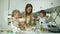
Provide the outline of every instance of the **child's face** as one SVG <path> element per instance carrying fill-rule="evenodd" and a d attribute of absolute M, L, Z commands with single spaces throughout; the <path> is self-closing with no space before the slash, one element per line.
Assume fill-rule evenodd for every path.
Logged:
<path fill-rule="evenodd" d="M 44 17 L 44 14 L 42 13 L 40 13 L 40 17 Z"/>
<path fill-rule="evenodd" d="M 15 12 L 14 15 L 15 18 L 19 18 L 19 14 Z"/>

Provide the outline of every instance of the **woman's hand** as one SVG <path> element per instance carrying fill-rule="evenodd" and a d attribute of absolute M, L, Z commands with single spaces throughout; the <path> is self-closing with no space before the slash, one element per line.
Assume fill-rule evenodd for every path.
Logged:
<path fill-rule="evenodd" d="M 39 19 L 37 18 L 33 18 L 36 20 L 34 21 L 39 21 Z"/>
<path fill-rule="evenodd" d="M 14 19 L 10 18 L 9 17 L 8 22 L 12 22 L 13 20 Z"/>

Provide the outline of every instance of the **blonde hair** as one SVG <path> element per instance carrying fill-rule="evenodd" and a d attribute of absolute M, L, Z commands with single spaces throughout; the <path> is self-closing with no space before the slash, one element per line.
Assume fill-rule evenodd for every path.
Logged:
<path fill-rule="evenodd" d="M 12 15 L 12 17 L 14 17 L 14 13 L 18 13 L 19 19 L 21 16 L 21 14 L 19 10 L 13 10 Z"/>

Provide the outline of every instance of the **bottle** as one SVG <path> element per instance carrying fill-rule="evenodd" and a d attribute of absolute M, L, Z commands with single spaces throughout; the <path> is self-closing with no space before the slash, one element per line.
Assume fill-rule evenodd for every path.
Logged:
<path fill-rule="evenodd" d="M 13 34 L 13 31 L 11 30 L 7 30 L 7 34 Z"/>
<path fill-rule="evenodd" d="M 34 18 L 34 27 L 36 24 L 36 22 Z"/>
<path fill-rule="evenodd" d="M 43 22 L 41 22 L 40 27 L 40 32 L 44 31 L 43 30 L 43 24 L 42 26 Z"/>
<path fill-rule="evenodd" d="M 35 26 L 36 25 L 36 21 L 33 19 L 32 21 L 32 25 Z"/>

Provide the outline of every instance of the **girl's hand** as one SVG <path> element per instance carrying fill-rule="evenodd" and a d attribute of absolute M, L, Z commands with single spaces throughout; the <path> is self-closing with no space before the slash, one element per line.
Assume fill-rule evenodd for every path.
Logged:
<path fill-rule="evenodd" d="M 15 20 L 17 20 L 13 17 L 11 18 L 9 18 L 8 21 L 11 22 Z"/>
<path fill-rule="evenodd" d="M 48 19 L 46 17 L 46 23 L 48 23 Z"/>
<path fill-rule="evenodd" d="M 11 22 L 14 20 L 11 18 L 9 18 L 8 21 Z"/>

